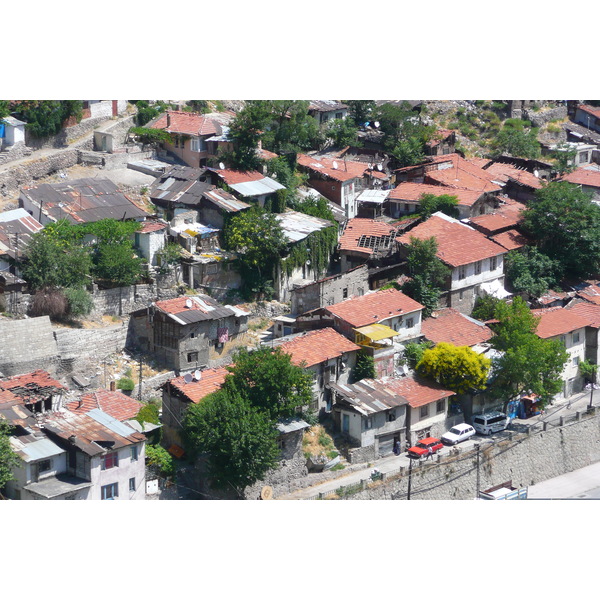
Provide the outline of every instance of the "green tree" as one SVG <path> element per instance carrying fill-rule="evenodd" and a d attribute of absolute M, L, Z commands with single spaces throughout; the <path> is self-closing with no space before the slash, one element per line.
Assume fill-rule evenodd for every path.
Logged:
<path fill-rule="evenodd" d="M 558 282 L 556 274 L 560 269 L 560 265 L 533 246 L 522 251 L 513 250 L 506 255 L 506 276 L 514 291 L 519 294 L 525 293 L 537 299 Z"/>
<path fill-rule="evenodd" d="M 483 321 L 487 321 L 495 318 L 497 304 L 504 303 L 504 301 L 491 295 L 486 294 L 477 298 L 471 315 L 474 318 Z"/>
<path fill-rule="evenodd" d="M 26 127 L 34 137 L 42 138 L 55 135 L 61 131 L 64 123 L 69 117 L 73 116 L 79 121 L 82 116 L 83 104 L 81 101 L 69 100 L 57 100 L 49 101 L 31 100 L 29 101 L 21 101 L 13 105 L 13 111 L 16 116 L 27 124 Z"/>
<path fill-rule="evenodd" d="M 371 115 L 377 106 L 374 100 L 345 100 L 342 102 L 349 107 L 349 116 L 357 127 L 364 125 L 368 121 L 370 121 Z"/>
<path fill-rule="evenodd" d="M 93 310 L 94 304 L 92 296 L 83 288 L 65 288 L 63 292 L 68 304 L 68 315 L 75 318 L 87 315 Z"/>
<path fill-rule="evenodd" d="M 510 304 L 504 303 L 497 305 L 496 318 L 499 322 L 493 326 L 495 334 L 490 342 L 493 348 L 503 353 L 494 360 L 492 382 L 489 390 L 491 395 L 504 400 L 504 405 L 524 392 L 538 394 L 544 403 L 562 390 L 562 371 L 568 359 L 568 354 L 563 343 L 558 340 L 540 339 L 535 332 L 540 319 L 533 315 L 522 298 L 516 296 Z"/>
<path fill-rule="evenodd" d="M 491 365 L 491 361 L 467 346 L 458 347 L 448 343 L 438 343 L 435 347 L 424 351 L 421 359 L 416 366 L 416 370 L 421 376 L 432 379 L 442 386 L 459 394 L 463 394 L 473 390 L 482 390 L 486 388 L 488 375 Z"/>
<path fill-rule="evenodd" d="M 268 101 L 254 101 L 246 103 L 244 109 L 240 110 L 230 124 L 229 138 L 233 145 L 233 152 L 225 153 L 223 157 L 233 168 L 245 170 L 254 170 L 260 168 L 261 162 L 257 154 L 258 145 L 262 135 L 269 121 L 270 112 Z"/>
<path fill-rule="evenodd" d="M 536 192 L 536 198 L 523 213 L 523 232 L 533 239 L 539 251 L 561 266 L 557 276 L 587 278 L 600 272 L 600 209 L 591 199 L 591 195 L 576 185 L 564 181 L 551 183 Z"/>
<path fill-rule="evenodd" d="M 144 100 L 138 100 L 133 102 L 137 109 L 136 121 L 138 126 L 142 127 L 170 108 L 170 105 L 162 101 L 159 101 L 152 104 L 148 101 Z"/>
<path fill-rule="evenodd" d="M 280 348 L 273 348 L 262 346 L 255 350 L 240 349 L 235 355 L 233 365 L 228 368 L 229 372 L 221 388 L 232 397 L 238 396 L 248 402 L 253 407 L 265 413 L 273 420 L 291 417 L 296 414 L 300 408 L 310 405 L 313 398 L 312 377 L 301 368 L 291 362 L 291 356 L 282 352 Z"/>
<path fill-rule="evenodd" d="M 10 102 L 5 100 L 0 100 L 0 119 L 10 115 Z"/>
<path fill-rule="evenodd" d="M 422 217 L 426 219 L 436 212 L 440 211 L 449 216 L 455 218 L 459 218 L 459 211 L 457 207 L 458 199 L 455 195 L 444 194 L 440 195 L 428 194 L 423 194 L 419 201 L 419 212 Z"/>
<path fill-rule="evenodd" d="M 366 378 L 369 379 L 376 379 L 376 371 L 373 357 L 365 350 L 361 349 L 357 354 L 356 363 L 353 369 L 352 374 L 353 383 Z"/>
<path fill-rule="evenodd" d="M 421 342 L 410 342 L 405 344 L 402 359 L 402 364 L 406 364 L 409 368 L 414 369 L 421 360 L 425 351 L 434 347 L 434 343 L 428 340 Z"/>
<path fill-rule="evenodd" d="M 157 253 L 157 256 L 160 267 L 159 268 L 159 273 L 164 274 L 169 273 L 174 265 L 178 264 L 181 258 L 182 252 L 181 253 L 182 247 L 178 244 L 174 242 L 170 242 L 165 245 L 163 249 Z"/>
<path fill-rule="evenodd" d="M 19 458 L 13 450 L 10 444 L 10 437 L 12 430 L 11 425 L 0 416 L 0 490 L 4 487 L 8 481 L 14 480 L 13 470 L 19 463 Z"/>
<path fill-rule="evenodd" d="M 531 128 L 529 122 L 519 119 L 507 119 L 504 123 L 503 127 L 497 135 L 493 145 L 497 154 L 502 154 L 506 153 L 516 157 L 520 157 L 532 159 L 539 158 L 541 151 L 541 146 L 537 139 L 538 128 Z"/>
<path fill-rule="evenodd" d="M 347 119 L 335 119 L 328 122 L 325 135 L 332 140 L 334 146 L 343 148 L 344 147 L 353 145 L 357 145 L 358 139 L 357 135 L 358 129 L 351 119 L 345 118 Z"/>
<path fill-rule="evenodd" d="M 556 149 L 553 155 L 555 160 L 556 170 L 562 175 L 572 172 L 577 168 L 576 161 L 577 152 L 575 149 L 571 149 L 567 144 L 558 144 Z"/>
<path fill-rule="evenodd" d="M 288 243 L 279 222 L 274 214 L 267 212 L 259 207 L 252 207 L 251 209 L 241 212 L 227 220 L 223 229 L 224 245 L 226 249 L 237 253 L 237 262 L 246 290 L 259 290 L 264 289 L 265 285 L 273 279 L 274 267 L 279 263 L 282 253 L 287 247 Z"/>
<path fill-rule="evenodd" d="M 111 283 L 116 286 L 129 286 L 139 281 L 143 275 L 143 267 L 144 261 L 135 255 L 131 243 L 127 244 L 104 244 L 99 246 L 95 254 L 94 261 L 93 274 L 98 278 Z"/>
<path fill-rule="evenodd" d="M 147 444 L 145 449 L 146 459 L 146 465 L 152 469 L 156 470 L 159 476 L 166 478 L 175 476 L 176 470 L 173 458 L 165 448 L 157 444 Z"/>
<path fill-rule="evenodd" d="M 407 261 L 408 273 L 411 279 L 402 286 L 402 291 L 424 306 L 423 315 L 426 319 L 437 308 L 442 288 L 451 270 L 436 256 L 438 245 L 434 237 L 422 240 L 411 236 L 407 251 Z"/>
<path fill-rule="evenodd" d="M 253 406 L 247 400 L 236 394 L 221 390 L 205 397 L 201 403 L 191 405 L 186 412 L 183 420 L 182 439 L 187 453 L 192 459 L 202 454 L 206 455 L 207 472 L 215 488 L 234 490 L 240 498 L 245 488 L 259 480 L 271 469 L 275 467 L 280 453 L 276 443 L 278 434 L 273 422 L 268 414 Z"/>

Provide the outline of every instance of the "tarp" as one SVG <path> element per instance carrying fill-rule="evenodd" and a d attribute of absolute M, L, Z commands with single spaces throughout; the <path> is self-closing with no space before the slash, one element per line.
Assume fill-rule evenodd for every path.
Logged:
<path fill-rule="evenodd" d="M 494 281 L 481 284 L 480 289 L 489 295 L 493 296 L 497 298 L 502 299 L 509 297 L 511 294 L 505 290 L 499 280 L 494 280 Z"/>
<path fill-rule="evenodd" d="M 359 333 L 373 341 L 378 341 L 383 339 L 387 339 L 399 335 L 399 333 L 394 330 L 386 325 L 378 324 L 372 324 L 364 327 L 356 328 L 355 331 Z"/>

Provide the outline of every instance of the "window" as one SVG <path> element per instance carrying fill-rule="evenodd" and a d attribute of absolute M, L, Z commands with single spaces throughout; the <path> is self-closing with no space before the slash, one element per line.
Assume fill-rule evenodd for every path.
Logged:
<path fill-rule="evenodd" d="M 348 288 L 344 288 L 343 291 L 343 297 L 344 299 L 348 298 Z"/>
<path fill-rule="evenodd" d="M 102 486 L 101 491 L 101 500 L 109 500 L 114 499 L 118 497 L 118 483 L 114 483 L 104 486 Z"/>
<path fill-rule="evenodd" d="M 477 275 L 481 274 L 481 270 L 482 264 L 481 266 L 481 261 L 477 261 L 474 266 L 474 271 L 476 276 Z"/>
<path fill-rule="evenodd" d="M 496 270 L 497 266 L 497 257 L 491 257 L 489 260 L 490 266 L 490 270 L 492 271 Z"/>
<path fill-rule="evenodd" d="M 193 152 L 199 152 L 199 139 L 197 138 L 191 138 L 191 145 L 190 150 Z"/>
<path fill-rule="evenodd" d="M 198 360 L 198 356 L 199 356 L 198 352 L 191 352 L 187 353 L 187 361 L 188 363 L 193 362 L 197 362 Z"/>
<path fill-rule="evenodd" d="M 459 292 L 459 300 L 463 300 L 464 296 L 464 290 L 461 289 Z"/>
<path fill-rule="evenodd" d="M 414 318 L 410 318 L 406 319 L 406 328 L 412 328 L 414 325 Z"/>
<path fill-rule="evenodd" d="M 114 452 L 104 455 L 102 458 L 102 463 L 101 470 L 107 470 L 118 466 L 118 452 Z"/>
<path fill-rule="evenodd" d="M 580 154 L 580 158 L 579 160 L 580 164 L 583 163 L 588 162 L 588 153 L 586 152 L 584 152 Z"/>
<path fill-rule="evenodd" d="M 343 113 L 341 112 L 337 113 L 336 112 L 335 118 L 338 119 L 342 119 L 343 117 Z"/>
<path fill-rule="evenodd" d="M 462 265 L 464 266 L 460 266 L 458 272 L 458 279 L 462 279 L 466 278 L 466 266 Z"/>
<path fill-rule="evenodd" d="M 396 416 L 395 411 L 390 411 L 388 414 L 388 422 L 392 422 L 396 420 Z"/>
<path fill-rule="evenodd" d="M 425 418 L 428 416 L 429 412 L 429 406 L 427 405 L 423 405 L 425 406 L 421 406 L 420 411 L 420 418 Z"/>
<path fill-rule="evenodd" d="M 49 472 L 52 468 L 52 463 L 51 459 L 47 459 L 41 461 L 37 463 L 38 471 L 40 473 Z"/>
<path fill-rule="evenodd" d="M 578 356 L 574 356 L 573 359 L 573 365 L 575 366 L 579 365 L 580 359 L 580 357 Z"/>
<path fill-rule="evenodd" d="M 578 332 L 574 333 L 573 334 L 572 344 L 576 344 L 580 342 L 580 333 Z"/>
<path fill-rule="evenodd" d="M 135 478 L 130 478 L 129 481 L 129 491 L 131 492 L 135 492 L 136 488 Z"/>
<path fill-rule="evenodd" d="M 445 399 L 443 399 L 436 402 L 436 413 L 439 414 L 444 412 L 445 410 Z"/>
<path fill-rule="evenodd" d="M 131 448 L 131 461 L 137 461 L 138 459 L 138 449 L 137 445 Z"/>

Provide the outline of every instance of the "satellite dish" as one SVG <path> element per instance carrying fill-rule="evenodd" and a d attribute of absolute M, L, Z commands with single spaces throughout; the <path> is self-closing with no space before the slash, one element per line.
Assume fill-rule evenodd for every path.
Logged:
<path fill-rule="evenodd" d="M 199 370 L 195 370 L 194 375 L 193 373 L 195 381 L 200 381 L 202 376 L 202 372 Z"/>
<path fill-rule="evenodd" d="M 382 171 L 383 170 L 383 166 L 381 163 L 377 165 L 377 169 L 378 171 Z"/>
<path fill-rule="evenodd" d="M 273 497 L 273 490 L 271 486 L 264 486 L 261 491 L 260 496 L 261 500 L 271 500 Z"/>
<path fill-rule="evenodd" d="M 188 373 L 184 375 L 184 381 L 186 384 L 191 383 L 193 379 L 191 374 Z"/>
<path fill-rule="evenodd" d="M 379 122 L 377 121 L 374 122 L 374 127 L 377 128 L 379 127 Z"/>
<path fill-rule="evenodd" d="M 225 165 L 221 162 L 219 163 L 219 167 L 222 171 L 223 170 L 225 169 Z"/>
<path fill-rule="evenodd" d="M 335 161 L 333 161 L 333 169 L 338 169 L 338 163 Z"/>
<path fill-rule="evenodd" d="M 187 308 L 192 308 L 192 303 L 191 299 L 187 298 L 185 302 L 186 309 Z"/>

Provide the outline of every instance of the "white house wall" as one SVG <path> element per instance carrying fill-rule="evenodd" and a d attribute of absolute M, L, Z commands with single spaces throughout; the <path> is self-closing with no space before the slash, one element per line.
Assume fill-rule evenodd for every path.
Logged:
<path fill-rule="evenodd" d="M 485 259 L 481 261 L 481 271 L 478 275 L 475 272 L 476 263 L 470 263 L 464 266 L 466 275 L 463 279 L 459 277 L 461 267 L 452 269 L 451 291 L 453 291 L 493 281 L 502 278 L 504 274 L 504 255 L 500 255 L 496 257 L 496 269 L 490 269 L 490 261 L 493 259 Z"/>
<path fill-rule="evenodd" d="M 131 455 L 131 446 L 118 449 L 118 467 L 105 470 L 101 469 L 102 460 L 101 457 L 95 457 L 91 459 L 91 474 L 92 488 L 90 500 L 100 500 L 102 492 L 101 487 L 118 482 L 118 495 L 117 500 L 145 500 L 145 489 L 146 485 L 145 476 L 145 443 L 137 444 L 138 450 L 138 459 L 132 462 Z M 129 479 L 135 477 L 136 483 L 136 492 L 129 492 Z"/>

